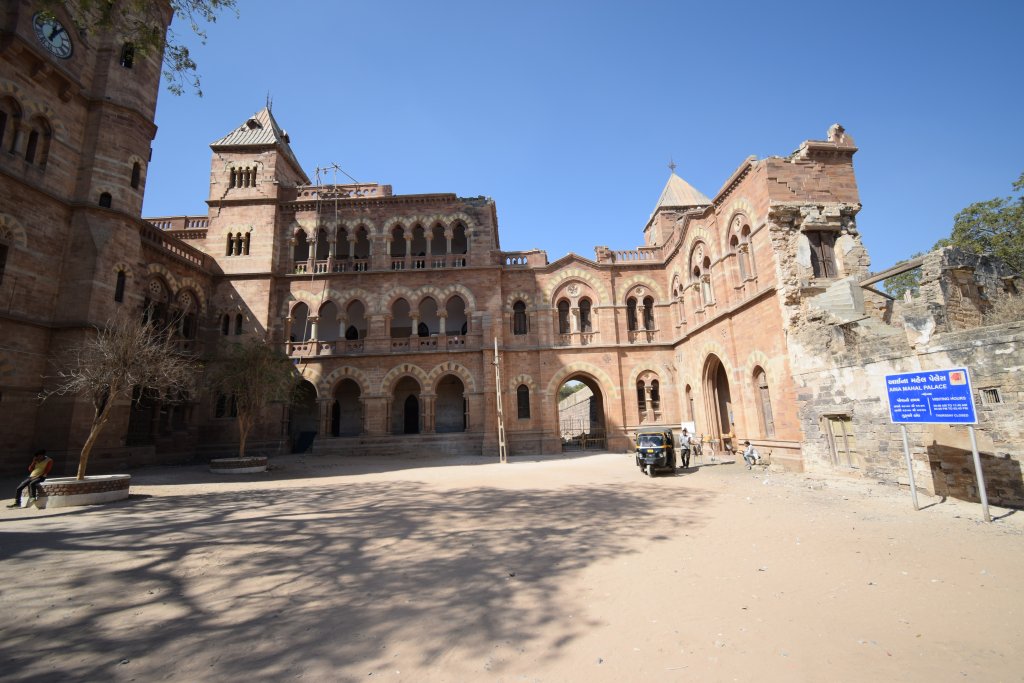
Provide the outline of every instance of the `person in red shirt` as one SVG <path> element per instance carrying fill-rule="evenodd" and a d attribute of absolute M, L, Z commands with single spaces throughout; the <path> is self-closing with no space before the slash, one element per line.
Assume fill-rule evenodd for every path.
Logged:
<path fill-rule="evenodd" d="M 29 489 L 29 502 L 34 501 L 38 496 L 39 491 L 38 484 L 44 481 L 52 468 L 53 460 L 47 456 L 45 450 L 40 450 L 35 452 L 33 459 L 28 468 L 29 476 L 18 485 L 14 502 L 6 507 L 10 508 L 21 507 L 21 496 L 23 491 L 27 486 Z"/>

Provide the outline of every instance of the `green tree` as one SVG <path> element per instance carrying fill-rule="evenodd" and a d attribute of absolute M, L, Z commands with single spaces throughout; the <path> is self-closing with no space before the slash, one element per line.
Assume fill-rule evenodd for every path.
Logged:
<path fill-rule="evenodd" d="M 886 279 L 883 282 L 884 290 L 895 298 L 902 298 L 905 292 L 909 291 L 913 294 L 917 294 L 919 288 L 921 275 L 921 268 L 917 267 Z M 909 260 L 919 257 L 923 254 L 919 252 L 914 254 Z"/>
<path fill-rule="evenodd" d="M 290 359 L 265 341 L 253 339 L 246 343 L 228 343 L 222 358 L 212 364 L 209 379 L 211 388 L 228 399 L 233 399 L 237 408 L 237 422 L 239 433 L 239 457 L 244 457 L 247 439 L 257 421 L 272 402 L 288 403 L 301 379 Z"/>
<path fill-rule="evenodd" d="M 202 96 L 197 66 L 188 47 L 183 44 L 173 25 L 164 31 L 164 14 L 169 7 L 174 19 L 183 22 L 205 45 L 207 38 L 204 24 L 215 23 L 220 12 L 230 10 L 237 14 L 236 0 L 66 0 L 64 4 L 80 30 L 115 30 L 128 42 L 132 43 L 138 56 L 163 53 L 163 73 L 169 91 L 180 96 L 189 85 L 198 96 Z M 51 8 L 60 0 L 45 0 L 44 6 Z"/>
<path fill-rule="evenodd" d="M 1024 273 L 1024 171 L 1012 185 L 1015 195 L 973 203 L 956 214 L 951 235 L 936 242 L 932 249 L 948 246 L 954 246 L 979 254 L 988 253 L 1001 260 L 1017 273 Z M 915 294 L 920 283 L 920 269 L 915 269 L 884 280 L 883 285 L 888 294 L 899 297 L 909 290 Z M 913 258 L 922 254 L 915 254 Z"/>
<path fill-rule="evenodd" d="M 939 242 L 936 246 L 957 246 L 979 254 L 988 252 L 1001 260 L 1017 273 L 1024 273 L 1024 171 L 1012 185 L 1015 196 L 996 198 L 972 204 L 961 211 L 954 217 L 954 226 L 950 237 Z"/>

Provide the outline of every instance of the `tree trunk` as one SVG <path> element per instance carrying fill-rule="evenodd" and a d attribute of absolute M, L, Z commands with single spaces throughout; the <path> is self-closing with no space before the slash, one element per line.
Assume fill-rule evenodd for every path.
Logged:
<path fill-rule="evenodd" d="M 254 420 L 250 419 L 248 415 L 244 416 L 240 414 L 238 418 L 239 432 L 240 439 L 239 448 L 239 458 L 245 458 L 245 448 L 248 434 L 251 430 Z"/>
<path fill-rule="evenodd" d="M 77 480 L 83 480 L 85 477 L 86 466 L 93 446 L 106 423 L 109 415 L 110 408 L 113 402 L 109 397 L 106 404 L 101 412 L 94 422 L 91 428 L 90 433 L 82 449 L 76 476 Z"/>

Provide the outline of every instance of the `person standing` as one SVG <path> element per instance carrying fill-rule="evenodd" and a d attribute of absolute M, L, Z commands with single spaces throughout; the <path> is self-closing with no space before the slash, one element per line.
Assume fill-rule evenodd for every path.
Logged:
<path fill-rule="evenodd" d="M 28 468 L 29 476 L 19 484 L 17 488 L 14 502 L 6 507 L 11 508 L 21 507 L 21 498 L 23 490 L 27 487 L 29 488 L 29 503 L 33 502 L 38 497 L 39 489 L 38 485 L 44 481 L 52 468 L 53 460 L 47 456 L 45 450 L 39 450 L 34 453 L 33 459 Z"/>

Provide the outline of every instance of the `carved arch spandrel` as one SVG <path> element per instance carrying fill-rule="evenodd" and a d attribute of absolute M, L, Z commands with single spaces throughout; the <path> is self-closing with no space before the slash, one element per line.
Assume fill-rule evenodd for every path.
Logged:
<path fill-rule="evenodd" d="M 416 365 L 411 363 L 404 363 L 391 369 L 382 379 L 379 386 L 379 395 L 386 396 L 391 396 L 395 386 L 400 379 L 407 376 L 412 377 L 418 381 L 420 385 L 421 391 L 426 392 L 431 386 L 430 380 L 428 375 L 423 369 Z"/>
<path fill-rule="evenodd" d="M 16 245 L 22 248 L 28 248 L 26 228 L 15 218 L 7 214 L 0 214 L 0 239 Z"/>
<path fill-rule="evenodd" d="M 446 375 L 451 374 L 457 376 L 462 381 L 467 393 L 477 393 L 474 379 L 472 373 L 464 366 L 453 361 L 448 361 L 434 367 L 427 376 L 429 382 L 427 386 L 431 393 L 436 393 L 437 389 L 436 384 Z"/>
<path fill-rule="evenodd" d="M 603 390 L 607 391 L 612 398 L 618 399 L 620 395 L 619 387 L 604 370 L 597 366 L 587 362 L 576 362 L 563 367 L 554 374 L 548 383 L 545 392 L 545 398 L 556 396 L 559 387 L 570 376 L 578 373 L 589 375 L 595 379 Z"/>
<path fill-rule="evenodd" d="M 321 379 L 318 389 L 319 394 L 326 397 L 334 396 L 338 384 L 345 379 L 352 379 L 359 387 L 362 395 L 367 395 L 370 391 L 372 387 L 369 379 L 365 372 L 355 367 L 346 365 L 335 369 Z"/>
<path fill-rule="evenodd" d="M 551 279 L 543 287 L 543 299 L 552 306 L 556 305 L 553 298 L 556 291 L 569 280 L 576 279 L 586 283 L 595 294 L 596 301 L 592 302 L 595 307 L 606 305 L 612 301 L 606 285 L 591 272 L 578 268 L 568 268 L 553 275 Z"/>

